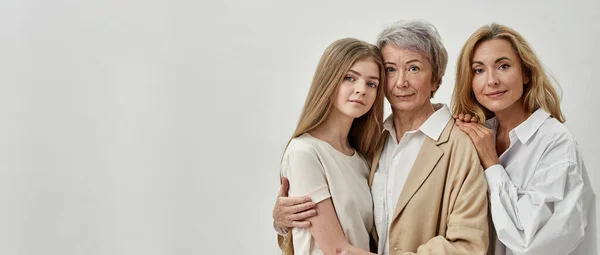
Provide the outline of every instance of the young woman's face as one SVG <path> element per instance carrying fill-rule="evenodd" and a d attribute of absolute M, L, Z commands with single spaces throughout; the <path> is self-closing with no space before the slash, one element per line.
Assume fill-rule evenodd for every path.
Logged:
<path fill-rule="evenodd" d="M 492 39 L 479 44 L 475 49 L 471 64 L 473 74 L 472 89 L 476 98 L 479 103 L 489 110 L 496 113 L 503 111 L 513 106 L 522 107 L 521 96 L 522 98 L 524 84 L 529 83 L 529 78 L 523 76 L 521 61 L 515 50 L 509 42 L 503 39 Z"/>
<path fill-rule="evenodd" d="M 386 77 L 387 81 L 385 91 L 386 97 L 395 111 L 413 111 L 422 108 L 428 104 L 432 93 L 437 89 L 437 86 L 432 84 L 432 66 L 427 57 L 418 52 L 398 47 L 394 45 L 388 44 L 383 47 L 381 51 L 384 59 Z"/>
<path fill-rule="evenodd" d="M 357 118 L 365 114 L 369 111 L 373 104 L 377 95 L 377 88 L 379 85 L 381 77 L 379 77 L 380 72 L 379 67 L 374 61 L 369 58 L 366 58 L 355 62 L 344 76 L 342 81 L 338 89 L 334 104 L 334 108 L 341 112 L 343 114 L 352 118 Z"/>

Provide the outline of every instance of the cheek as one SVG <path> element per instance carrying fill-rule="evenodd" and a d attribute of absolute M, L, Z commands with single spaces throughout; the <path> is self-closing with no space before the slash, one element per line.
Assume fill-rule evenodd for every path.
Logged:
<path fill-rule="evenodd" d="M 341 103 L 339 102 L 344 102 L 348 96 L 349 88 L 349 87 L 351 87 L 344 83 L 341 83 L 337 91 L 336 97 L 336 102 Z"/>
<path fill-rule="evenodd" d="M 514 72 L 508 77 L 510 78 L 512 77 L 510 84 L 513 88 L 514 89 L 519 90 L 520 88 L 521 92 L 523 89 L 524 81 L 520 71 L 518 72 Z"/>
<path fill-rule="evenodd" d="M 474 94 L 478 95 L 483 92 L 482 91 L 485 86 L 485 83 L 483 78 L 481 77 L 483 76 L 475 76 L 472 81 L 471 84 L 471 88 L 474 93 Z"/>
<path fill-rule="evenodd" d="M 368 103 L 366 104 L 370 107 L 372 106 L 375 101 L 375 100 L 377 96 L 377 88 L 371 88 L 373 89 L 369 89 L 369 90 L 366 94 L 365 99 Z"/>
<path fill-rule="evenodd" d="M 431 91 L 434 87 L 429 76 L 421 76 L 419 77 L 414 77 L 413 79 L 409 80 L 409 83 L 412 84 L 415 89 L 419 91 L 419 93 L 423 94 L 427 94 L 431 92 Z"/>
<path fill-rule="evenodd" d="M 393 74 L 386 74 L 386 88 L 391 88 L 395 86 L 395 83 L 396 79 L 395 79 Z"/>

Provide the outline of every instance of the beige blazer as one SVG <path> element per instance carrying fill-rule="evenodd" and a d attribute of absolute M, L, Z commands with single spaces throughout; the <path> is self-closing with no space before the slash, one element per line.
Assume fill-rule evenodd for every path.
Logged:
<path fill-rule="evenodd" d="M 437 142 L 430 138 L 426 137 L 399 197 L 389 231 L 390 239 L 389 248 L 391 254 L 486 254 L 489 242 L 488 231 L 488 206 L 487 185 L 477 152 L 469 137 L 455 126 L 455 121 L 450 119 Z M 373 178 L 378 166 L 379 159 L 385 140 L 389 134 L 385 131 L 381 140 L 379 150 L 372 162 L 368 186 L 372 185 Z M 377 232 L 373 226 L 372 235 L 374 242 L 378 242 Z"/>

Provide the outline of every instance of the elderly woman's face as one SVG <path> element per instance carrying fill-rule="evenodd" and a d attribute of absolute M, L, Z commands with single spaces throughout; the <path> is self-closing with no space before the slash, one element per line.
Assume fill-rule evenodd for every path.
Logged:
<path fill-rule="evenodd" d="M 385 91 L 386 97 L 395 111 L 410 112 L 422 109 L 422 107 L 427 107 L 430 103 L 430 95 L 438 88 L 432 84 L 432 67 L 427 57 L 419 52 L 409 50 L 388 44 L 384 46 L 381 50 L 385 64 L 385 69 L 387 82 Z"/>

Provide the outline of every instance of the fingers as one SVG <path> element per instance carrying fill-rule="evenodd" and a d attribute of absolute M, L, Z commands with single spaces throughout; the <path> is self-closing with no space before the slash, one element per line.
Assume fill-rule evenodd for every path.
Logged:
<path fill-rule="evenodd" d="M 308 202 L 306 202 L 299 204 L 294 205 L 289 207 L 289 212 L 291 213 L 295 213 L 302 212 L 307 210 L 312 209 L 316 207 L 316 205 L 314 202 L 310 201 Z"/>
<path fill-rule="evenodd" d="M 479 123 L 479 120 L 477 116 L 472 116 L 471 123 Z"/>
<path fill-rule="evenodd" d="M 466 122 L 471 122 L 472 118 L 473 117 L 469 114 L 466 114 L 464 117 L 463 121 Z"/>
<path fill-rule="evenodd" d="M 292 224 L 293 227 L 302 228 L 307 228 L 311 226 L 311 223 L 308 221 L 293 221 Z"/>
<path fill-rule="evenodd" d="M 458 122 L 476 123 L 478 123 L 479 119 L 475 116 L 470 114 L 454 114 L 453 117 Z"/>
<path fill-rule="evenodd" d="M 308 203 L 312 203 L 312 201 L 311 197 L 305 196 L 301 197 L 278 197 L 277 202 L 277 204 L 282 205 L 280 206 L 290 207 Z M 313 205 L 312 207 L 308 207 L 310 208 L 314 207 Z"/>
<path fill-rule="evenodd" d="M 289 185 L 289 181 L 286 177 L 282 177 L 281 180 L 281 184 L 280 189 L 278 195 L 280 197 L 287 197 L 288 195 Z"/>
<path fill-rule="evenodd" d="M 468 134 L 472 141 L 477 141 L 480 137 L 478 134 L 471 125 L 470 125 L 466 123 L 458 126 L 462 131 Z"/>
<path fill-rule="evenodd" d="M 315 209 L 312 209 L 304 211 L 291 215 L 290 218 L 293 221 L 302 221 L 307 219 L 317 214 Z"/>

